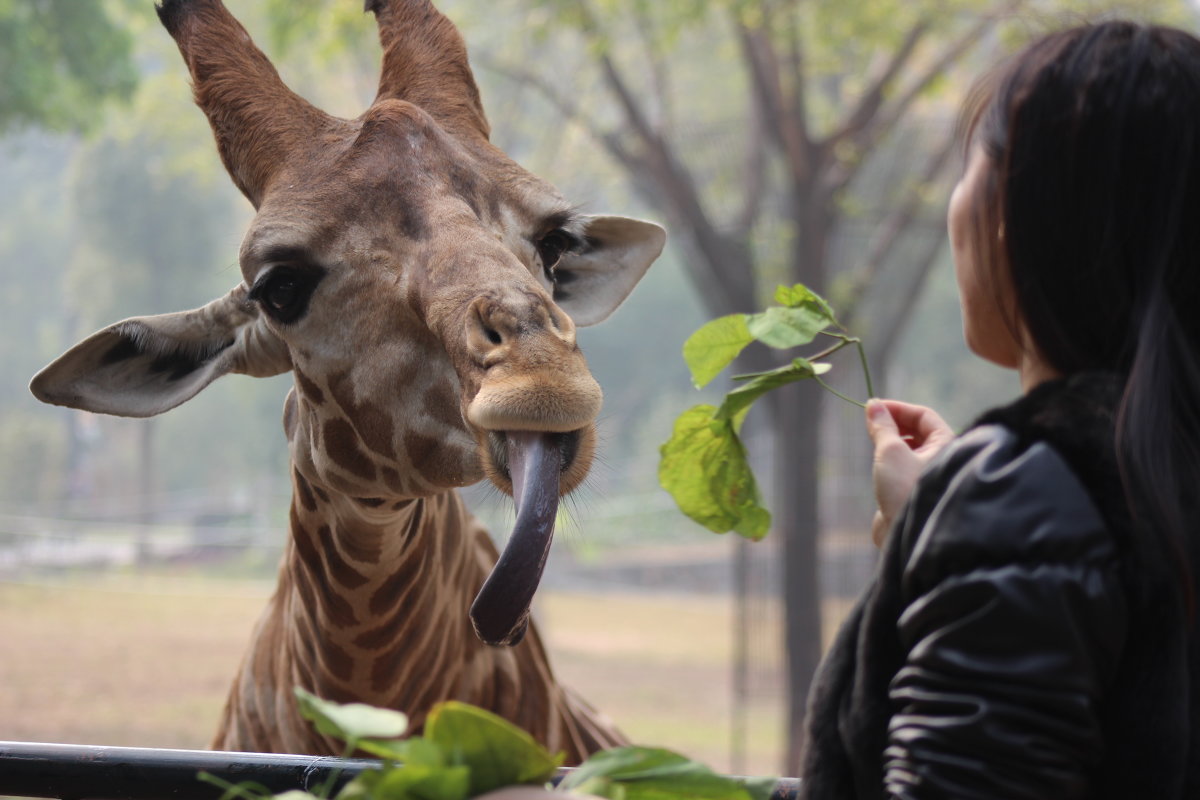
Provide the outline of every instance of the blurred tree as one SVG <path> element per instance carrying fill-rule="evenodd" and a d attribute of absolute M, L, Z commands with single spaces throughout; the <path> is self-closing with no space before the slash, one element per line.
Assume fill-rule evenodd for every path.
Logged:
<path fill-rule="evenodd" d="M 944 87 L 964 80 L 957 70 L 969 56 L 979 62 L 981 44 L 993 60 L 1003 45 L 1035 26 L 1016 22 L 1059 15 L 1094 16 L 1121 4 L 1097 0 L 1085 4 L 1046 0 L 868 0 L 845 2 L 782 0 L 570 0 L 522 0 L 536 15 L 542 46 L 555 57 L 525 58 L 499 66 L 511 77 L 542 92 L 563 118 L 582 126 L 602 145 L 639 193 L 668 217 L 688 253 L 689 272 L 712 315 L 753 311 L 775 284 L 801 282 L 832 299 L 852 331 L 864 336 L 880 378 L 944 240 L 941 210 L 956 144 Z M 820 656 L 822 637 L 817 563 L 818 509 L 817 476 L 821 446 L 821 393 L 791 387 L 769 396 L 776 441 L 774 527 L 783 540 L 789 694 L 786 774 L 798 770 L 807 689 Z M 759 348 L 743 355 L 743 371 L 770 369 L 775 356 Z M 1140 3 L 1126 11 L 1143 16 L 1163 12 L 1174 3 Z M 568 53 L 578 60 L 580 72 L 562 62 Z"/>
<path fill-rule="evenodd" d="M 213 278 L 222 262 L 229 264 L 230 254 L 222 251 L 223 233 L 232 219 L 228 195 L 213 191 L 200 176 L 171 163 L 172 146 L 147 134 L 135 133 L 127 136 L 107 135 L 86 146 L 78 155 L 73 191 L 79 239 L 67 278 L 74 307 L 87 315 L 84 329 L 94 329 L 123 317 L 196 307 L 230 287 L 215 288 Z M 156 489 L 155 420 L 146 420 L 139 423 L 138 493 L 142 499 L 141 522 L 152 522 L 155 511 L 152 499 Z M 225 276 L 229 284 L 241 279 Z"/>
<path fill-rule="evenodd" d="M 113 17 L 117 0 L 80 2 L 76 0 L 0 0 L 0 75 L 7 76 L 0 84 L 0 135 L 27 126 L 58 130 L 87 130 L 98 122 L 97 101 L 110 98 L 128 99 L 136 86 L 137 75 L 132 56 L 132 37 Z"/>

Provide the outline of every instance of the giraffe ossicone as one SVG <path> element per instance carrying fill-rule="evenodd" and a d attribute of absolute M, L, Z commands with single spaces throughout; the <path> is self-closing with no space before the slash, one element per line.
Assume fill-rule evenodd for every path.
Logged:
<path fill-rule="evenodd" d="M 621 739 L 600 717 L 554 682 L 535 628 L 526 635 L 529 605 L 548 552 L 558 498 L 582 482 L 591 462 L 601 395 L 576 342 L 575 327 L 602 321 L 623 301 L 664 247 L 665 232 L 653 223 L 623 217 L 582 215 L 549 184 L 527 172 L 494 147 L 459 32 L 426 0 L 370 0 L 384 52 L 378 96 L 356 120 L 332 117 L 293 94 L 220 0 L 164 0 L 157 10 L 191 73 L 195 99 L 210 121 L 224 167 L 257 211 L 240 249 L 241 283 L 228 294 L 196 310 L 123 320 L 83 340 L 35 376 L 30 389 L 44 402 L 137 418 L 162 413 L 190 399 L 223 374 L 267 376 L 293 371 L 295 381 L 284 407 L 294 490 L 289 538 L 279 582 L 232 691 L 216 746 L 244 749 L 319 751 L 333 748 L 288 710 L 292 682 L 321 695 L 399 707 L 419 726 L 433 702 L 454 698 L 489 707 L 575 758 Z M 518 521 L 498 565 L 492 544 L 453 490 L 486 478 L 517 497 Z"/>

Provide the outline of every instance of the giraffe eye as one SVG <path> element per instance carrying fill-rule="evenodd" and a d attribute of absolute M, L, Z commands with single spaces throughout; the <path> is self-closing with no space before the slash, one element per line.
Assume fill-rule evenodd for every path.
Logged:
<path fill-rule="evenodd" d="M 249 293 L 250 299 L 256 301 L 267 314 L 280 323 L 290 323 L 300 318 L 307 309 L 309 299 L 322 274 L 282 267 L 273 270 L 258 280 Z"/>
<path fill-rule="evenodd" d="M 298 286 L 294 279 L 285 277 L 269 282 L 263 294 L 263 302 L 277 313 L 282 314 L 288 312 L 294 305 L 298 296 Z"/>
<path fill-rule="evenodd" d="M 537 249 L 542 262 L 543 269 L 548 279 L 554 281 L 553 272 L 564 254 L 572 248 L 575 242 L 572 235 L 561 229 L 556 229 L 541 238 L 537 244 Z"/>

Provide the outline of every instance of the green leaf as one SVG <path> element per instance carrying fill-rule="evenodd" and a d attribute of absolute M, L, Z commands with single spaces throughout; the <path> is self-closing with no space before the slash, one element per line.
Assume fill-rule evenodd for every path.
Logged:
<path fill-rule="evenodd" d="M 377 757 L 407 764 L 417 763 L 436 767 L 446 763 L 445 756 L 437 745 L 421 737 L 414 737 L 405 740 L 389 739 L 365 738 L 357 742 L 358 748 Z"/>
<path fill-rule="evenodd" d="M 768 391 L 793 382 L 814 377 L 829 371 L 832 365 L 821 363 L 813 363 L 803 358 L 796 358 L 789 364 L 771 371 L 734 376 L 734 380 L 747 382 L 728 393 L 720 407 L 714 415 L 715 419 L 728 419 L 735 420 L 742 416 L 753 402 Z"/>
<path fill-rule="evenodd" d="M 360 703 L 340 704 L 321 699 L 299 687 L 295 687 L 294 691 L 299 703 L 301 715 L 313 723 L 318 732 L 341 739 L 352 745 L 364 738 L 391 738 L 403 735 L 408 727 L 408 719 L 402 712 L 374 707 Z"/>
<path fill-rule="evenodd" d="M 337 800 L 465 800 L 469 797 L 470 768 L 465 766 L 431 766 L 406 764 L 400 767 L 383 770 L 372 770 L 361 774 L 339 793 Z"/>
<path fill-rule="evenodd" d="M 812 306 L 790 307 L 772 307 L 763 312 L 749 316 L 746 321 L 748 331 L 756 339 L 774 348 L 785 349 L 807 344 L 813 341 L 820 332 L 832 324 L 832 320 L 820 309 Z"/>
<path fill-rule="evenodd" d="M 789 308 L 804 308 L 825 317 L 831 326 L 839 329 L 843 329 L 831 304 L 822 297 L 811 290 L 803 284 L 798 283 L 792 286 L 777 286 L 774 297 L 776 302 Z"/>
<path fill-rule="evenodd" d="M 707 323 L 692 334 L 683 344 L 683 356 L 691 372 L 694 385 L 700 389 L 708 383 L 736 358 L 745 347 L 754 339 L 747 327 L 747 315 L 735 314 L 718 318 Z"/>
<path fill-rule="evenodd" d="M 475 796 L 494 789 L 516 784 L 541 784 L 547 782 L 563 761 L 563 754 L 552 756 L 526 732 L 496 715 L 479 708 L 451 700 L 435 706 L 427 719 L 425 737 L 439 746 L 450 764 L 470 767 L 470 795 Z"/>
<path fill-rule="evenodd" d="M 750 539 L 761 539 L 769 530 L 770 514 L 761 505 L 757 485 L 747 462 L 745 450 L 736 432 L 742 417 L 715 419 L 716 409 L 710 405 L 698 405 L 686 411 L 676 420 L 672 436 L 660 449 L 659 480 L 685 514 L 695 521 L 715 532 L 722 533 L 732 530 Z"/>
<path fill-rule="evenodd" d="M 564 779 L 560 788 L 620 800 L 667 800 L 687 798 L 702 798 L 708 800 L 766 800 L 775 782 L 757 779 L 747 784 L 715 773 L 704 765 L 668 750 L 638 747 L 623 747 L 596 753 Z"/>

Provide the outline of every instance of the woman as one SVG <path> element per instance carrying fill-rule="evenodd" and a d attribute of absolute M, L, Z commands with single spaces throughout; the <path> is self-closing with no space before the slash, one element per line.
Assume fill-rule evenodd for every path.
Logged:
<path fill-rule="evenodd" d="M 948 219 L 967 342 L 976 355 L 1019 371 L 1024 396 L 989 413 L 956 439 L 933 411 L 893 401 L 870 402 L 867 422 L 876 446 L 877 534 L 884 548 L 876 578 L 844 626 L 822 667 L 811 696 L 804 787 L 807 798 L 1200 798 L 1200 674 L 1196 632 L 1200 482 L 1200 41 L 1178 30 L 1116 22 L 1067 30 L 1037 41 L 983 82 L 967 112 L 967 168 L 951 200 Z"/>

